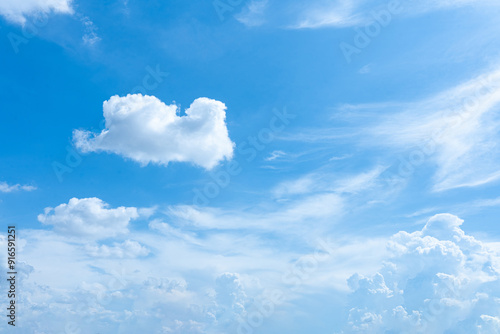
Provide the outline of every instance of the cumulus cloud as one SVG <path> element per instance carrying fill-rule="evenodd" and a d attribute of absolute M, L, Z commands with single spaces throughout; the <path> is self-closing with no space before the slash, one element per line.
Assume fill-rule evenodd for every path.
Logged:
<path fill-rule="evenodd" d="M 76 147 L 85 152 L 97 152 L 102 151 L 114 153 L 138 162 L 142 165 L 153 163 L 165 165 L 172 161 L 183 162 L 189 162 L 210 170 L 223 160 L 232 158 L 234 143 L 230 140 L 225 121 L 225 115 L 226 106 L 221 102 L 206 98 L 197 98 L 186 111 L 184 116 L 178 115 L 179 110 L 175 104 L 166 105 L 154 96 L 144 96 L 140 94 L 129 95 L 124 97 L 114 96 L 103 103 L 103 111 L 106 127 L 101 133 L 97 134 L 88 131 L 76 130 L 72 133 Z"/>
<path fill-rule="evenodd" d="M 227 333 L 250 332 L 275 333 L 283 331 L 296 321 L 302 324 L 296 331 L 301 333 L 318 322 L 323 324 L 323 331 L 333 333 L 343 325 L 344 333 L 496 333 L 499 328 L 499 267 L 498 256 L 484 244 L 462 230 L 463 220 L 449 214 L 441 214 L 431 218 L 421 230 L 413 233 L 399 232 L 390 239 L 386 251 L 383 247 L 383 240 L 366 239 L 342 246 L 328 242 L 327 248 L 289 250 L 271 246 L 268 237 L 255 244 L 250 236 L 205 231 L 198 245 L 190 245 L 182 240 L 175 240 L 166 224 L 157 220 L 149 225 L 154 230 L 135 233 L 134 240 L 119 241 L 110 245 L 82 247 L 51 231 L 27 230 L 20 231 L 23 259 L 34 267 L 25 266 L 26 277 L 19 281 L 19 289 L 23 292 L 19 300 L 24 315 L 20 330 L 32 333 L 64 332 L 70 324 L 83 332 L 120 333 L 136 333 L 142 329 L 152 333 Z M 314 268 L 300 276 L 300 284 L 295 288 L 282 279 L 287 272 L 296 273 L 313 255 L 322 257 Z M 283 293 L 284 299 L 262 314 L 260 298 L 276 288 Z M 343 295 L 331 299 L 341 287 L 331 282 L 344 282 L 350 273 L 361 271 L 368 276 L 354 275 L 347 281 L 353 292 L 346 301 Z M 320 312 L 316 312 L 311 303 L 312 298 L 318 301 Z M 0 235 L 0 247 L 6 247 L 6 238 Z M 146 254 L 145 247 L 151 256 L 138 258 L 137 253 Z M 343 313 L 349 314 L 343 323 L 339 319 Z M 325 314 L 325 310 L 336 310 L 335 315 Z M 263 315 L 264 322 L 258 322 L 258 314 Z M 58 267 L 53 265 L 53 258 L 58 258 Z M 0 254 L 0 260 L 6 260 L 6 254 Z M 242 320 L 251 325 L 242 328 Z M 5 288 L 6 283 L 0 283 L 0 288 Z M 377 266 L 383 267 L 376 273 Z"/>
<path fill-rule="evenodd" d="M 0 182 L 0 192 L 7 193 L 13 192 L 16 191 L 32 191 L 37 189 L 37 187 L 33 186 L 16 184 L 14 185 L 10 185 L 5 182 Z"/>
<path fill-rule="evenodd" d="M 401 232 L 393 236 L 388 244 L 390 255 L 379 272 L 369 278 L 356 274 L 349 279 L 349 285 L 354 291 L 350 299 L 350 309 L 348 323 L 345 329 L 346 334 L 359 332 L 380 333 L 394 332 L 402 333 L 482 333 L 492 328 L 498 328 L 498 315 L 500 311 L 497 300 L 500 296 L 500 277 L 498 255 L 481 242 L 466 234 L 461 228 L 463 221 L 452 214 L 440 214 L 429 219 L 423 230 L 411 233 Z"/>
<path fill-rule="evenodd" d="M 54 208 L 50 207 L 46 208 L 44 213 L 38 216 L 38 220 L 42 223 L 48 225 L 53 225 L 56 232 L 69 236 L 88 237 L 95 239 L 103 239 L 128 233 L 128 226 L 130 221 L 139 217 L 138 209 L 134 207 L 119 207 L 114 209 L 110 209 L 108 204 L 97 198 L 85 198 L 83 199 L 73 198 L 66 204 L 61 204 Z"/>
<path fill-rule="evenodd" d="M 14 1 L 10 0 L 0 0 L 0 15 L 4 16 L 8 20 L 16 23 L 23 24 L 26 22 L 28 16 L 33 15 L 44 14 L 51 12 L 69 14 L 73 12 L 71 6 L 72 0 L 18 0 Z"/>

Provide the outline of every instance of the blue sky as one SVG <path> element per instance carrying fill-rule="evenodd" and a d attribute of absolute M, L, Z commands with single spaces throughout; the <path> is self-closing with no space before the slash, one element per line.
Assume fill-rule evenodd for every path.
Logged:
<path fill-rule="evenodd" d="M 139 328 L 154 333 L 405 333 L 500 333 L 498 236 L 500 157 L 498 153 L 500 85 L 498 3 L 489 0 L 423 1 L 314 0 L 309 2 L 264 0 L 232 1 L 120 1 L 20 0 L 14 3 L 0 0 L 0 62 L 1 126 L 0 220 L 4 226 L 16 224 L 21 241 L 19 253 L 22 292 L 19 330 L 24 333 L 135 333 Z M 451 293 L 436 288 L 451 281 L 460 286 Z M 281 298 L 269 298 L 269 291 L 279 291 Z M 441 306 L 438 313 L 429 302 Z"/>

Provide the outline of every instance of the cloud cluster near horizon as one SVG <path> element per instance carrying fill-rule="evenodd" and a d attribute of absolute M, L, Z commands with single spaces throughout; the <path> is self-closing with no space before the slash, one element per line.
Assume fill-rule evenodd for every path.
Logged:
<path fill-rule="evenodd" d="M 212 169 L 223 160 L 232 158 L 234 145 L 229 136 L 225 120 L 226 116 L 224 103 L 206 98 L 197 98 L 181 117 L 177 104 L 167 105 L 154 96 L 144 96 L 140 94 L 129 95 L 124 97 L 114 96 L 103 103 L 103 111 L 106 127 L 101 133 L 97 134 L 87 131 L 77 130 L 73 131 L 73 139 L 77 148 L 84 152 L 96 152 L 103 151 L 117 154 L 138 162 L 144 166 L 150 163 L 165 165 L 171 162 L 189 162 L 207 169 Z"/>
<path fill-rule="evenodd" d="M 468 333 L 490 333 L 498 329 L 499 309 L 496 301 L 500 296 L 500 257 L 487 245 L 461 230 L 462 220 L 450 214 L 442 214 L 431 217 L 422 230 L 415 232 L 398 232 L 387 241 L 387 250 L 382 250 L 379 244 L 363 239 L 349 244 L 332 246 L 331 258 L 309 275 L 300 277 L 303 289 L 293 290 L 282 278 L 292 260 L 312 253 L 305 249 L 300 252 L 281 249 L 278 257 L 275 246 L 258 241 L 260 232 L 255 230 L 243 238 L 237 233 L 179 225 L 173 234 L 171 228 L 158 233 L 159 225 L 169 225 L 152 218 L 149 229 L 129 229 L 128 222 L 136 217 L 140 209 L 120 207 L 114 209 L 98 198 L 71 200 L 54 208 L 47 208 L 40 218 L 41 222 L 52 224 L 55 231 L 25 230 L 21 241 L 24 262 L 19 265 L 20 274 L 24 276 L 21 287 L 25 292 L 19 302 L 24 308 L 24 325 L 33 330 L 63 329 L 70 324 L 75 328 L 113 332 L 133 333 L 140 328 L 153 332 L 194 333 L 237 332 L 243 321 L 261 307 L 258 303 L 267 290 L 278 289 L 287 302 L 273 304 L 267 316 L 283 328 L 291 316 L 307 307 L 308 300 L 315 291 L 339 291 L 338 283 L 352 289 L 352 294 L 343 296 L 348 307 L 349 318 L 337 318 L 329 324 L 333 331 L 341 324 L 345 333 L 396 331 L 402 333 L 441 333 L 466 328 Z M 348 253 L 352 257 L 348 264 L 366 272 L 373 264 L 383 268 L 377 272 L 374 268 L 367 276 L 340 274 L 346 270 L 342 265 Z M 52 257 L 59 253 L 58 261 L 66 274 L 60 279 L 54 279 Z M 95 234 L 105 234 L 113 243 L 102 242 Z M 91 236 L 75 243 L 75 234 Z M 91 310 L 99 311 L 101 317 L 97 321 Z M 69 312 L 62 312 L 62 305 L 71 305 Z M 122 233 L 106 233 L 115 227 Z M 322 308 L 335 307 L 339 300 Z M 266 325 L 258 329 L 270 333 Z M 41 305 L 53 305 L 39 311 Z M 93 319 L 91 327 L 85 319 Z"/>
<path fill-rule="evenodd" d="M 390 253 L 379 272 L 372 276 L 366 277 L 356 274 L 349 279 L 349 285 L 354 291 L 349 300 L 349 317 L 345 333 L 386 333 L 387 331 L 401 333 L 496 333 L 500 328 L 500 308 L 497 301 L 500 296 L 500 256 L 480 241 L 471 236 L 465 234 L 461 227 L 463 220 L 451 214 L 439 214 L 430 218 L 422 230 L 413 233 L 399 232 L 390 239 L 388 246 Z"/>

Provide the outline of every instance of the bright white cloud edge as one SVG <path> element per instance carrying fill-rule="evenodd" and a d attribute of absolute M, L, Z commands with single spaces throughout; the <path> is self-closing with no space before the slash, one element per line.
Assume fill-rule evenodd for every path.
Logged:
<path fill-rule="evenodd" d="M 76 130 L 72 133 L 76 147 L 85 152 L 96 152 L 103 151 L 117 154 L 138 162 L 143 166 L 151 163 L 165 165 L 171 162 L 189 162 L 209 170 L 213 168 L 225 159 L 231 159 L 233 155 L 234 143 L 230 140 L 225 120 L 226 116 L 226 106 L 221 102 L 206 98 L 197 98 L 181 117 L 177 105 L 166 105 L 154 96 L 144 96 L 140 94 L 129 95 L 123 97 L 115 96 L 104 102 L 103 109 L 106 127 L 101 133 L 97 134 L 88 131 Z"/>

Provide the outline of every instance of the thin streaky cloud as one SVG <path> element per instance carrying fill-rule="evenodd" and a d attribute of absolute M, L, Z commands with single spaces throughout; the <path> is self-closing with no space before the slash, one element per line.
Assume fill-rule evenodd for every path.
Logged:
<path fill-rule="evenodd" d="M 370 145 L 385 145 L 389 147 L 408 149 L 417 147 L 423 159 L 437 164 L 433 187 L 433 191 L 442 191 L 455 188 L 478 186 L 496 181 L 500 176 L 499 172 L 495 166 L 499 166 L 500 157 L 494 153 L 499 134 L 500 123 L 497 116 L 500 100 L 500 70 L 493 70 L 457 86 L 442 92 L 432 97 L 410 105 L 403 112 L 390 114 L 384 117 L 380 124 L 368 130 Z"/>
<path fill-rule="evenodd" d="M 4 182 L 0 182 L 0 192 L 7 193 L 9 193 L 19 191 L 32 191 L 37 190 L 37 187 L 28 185 L 22 185 L 18 184 L 10 185 L 8 183 Z"/>

